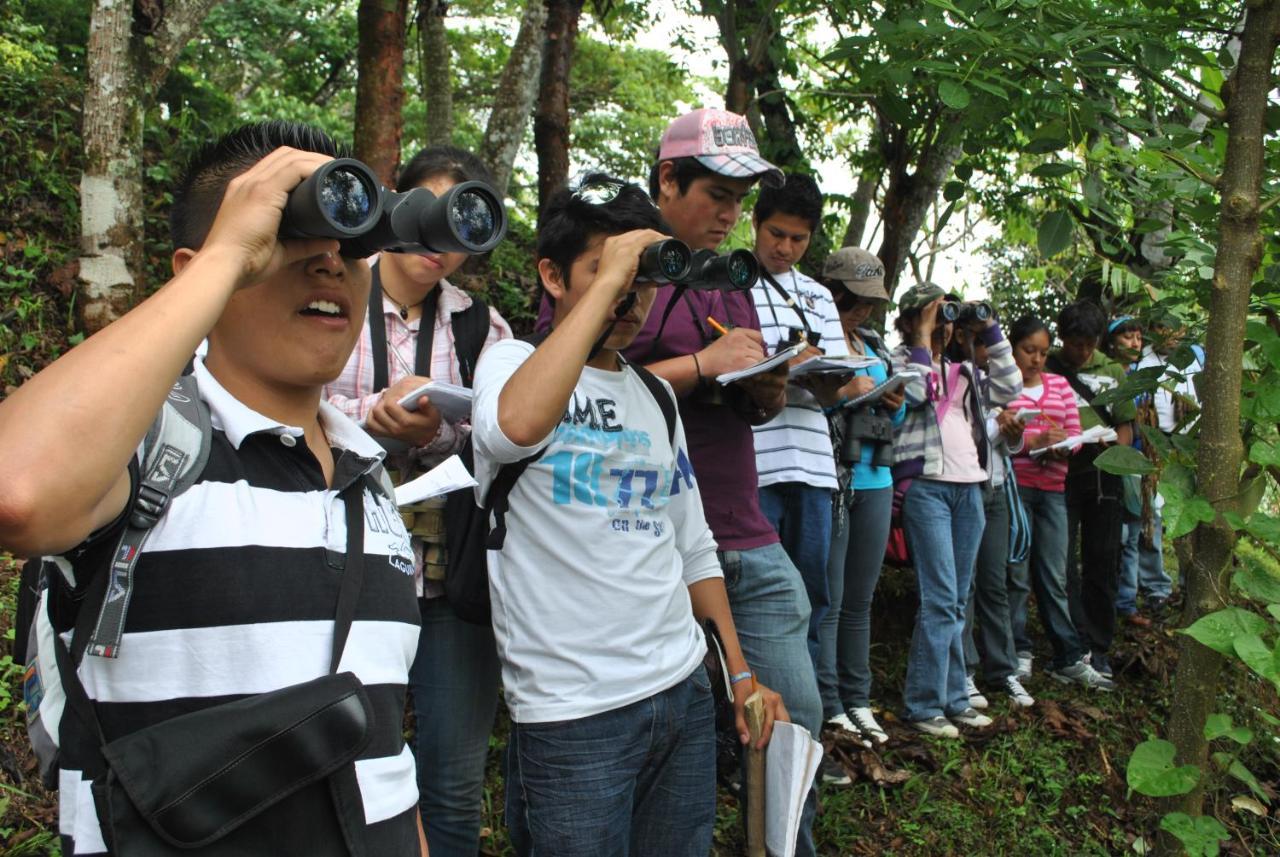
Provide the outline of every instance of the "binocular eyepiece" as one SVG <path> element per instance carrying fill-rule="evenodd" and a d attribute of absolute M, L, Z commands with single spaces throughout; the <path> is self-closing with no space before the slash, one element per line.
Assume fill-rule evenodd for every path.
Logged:
<path fill-rule="evenodd" d="M 508 221 L 501 199 L 493 188 L 481 181 L 461 182 L 439 196 L 421 187 L 398 193 L 384 188 L 370 168 L 356 159 L 338 158 L 323 165 L 289 194 L 279 233 L 284 238 L 335 238 L 341 242 L 341 254 L 353 258 L 362 258 L 381 251 L 480 254 L 493 249 L 505 235 Z"/>
<path fill-rule="evenodd" d="M 939 315 L 945 322 L 956 323 L 985 322 L 993 317 L 993 310 L 990 304 L 981 301 L 969 302 L 948 301 L 941 305 Z"/>
<path fill-rule="evenodd" d="M 643 281 L 678 284 L 693 290 L 724 290 L 729 291 L 750 289 L 759 278 L 759 263 L 750 251 L 739 249 L 724 255 L 717 254 L 714 250 L 704 249 L 693 251 L 682 241 L 672 238 L 656 242 L 646 247 L 640 257 L 637 278 Z"/>

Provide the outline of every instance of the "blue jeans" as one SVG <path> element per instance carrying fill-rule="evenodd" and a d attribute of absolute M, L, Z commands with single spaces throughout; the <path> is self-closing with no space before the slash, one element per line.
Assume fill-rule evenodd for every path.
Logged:
<path fill-rule="evenodd" d="M 761 511 L 779 535 L 782 546 L 800 573 L 811 607 L 807 641 L 811 657 L 816 667 L 820 649 L 820 628 L 833 602 L 829 592 L 827 568 L 832 526 L 832 490 L 795 482 L 790 482 L 760 487 L 759 493 Z"/>
<path fill-rule="evenodd" d="M 506 818 L 515 852 L 526 857 L 666 857 L 704 857 L 710 852 L 716 809 L 714 712 L 709 679 L 701 663 L 692 674 L 670 688 L 627 706 L 574 720 L 527 724 L 513 723 L 506 755 Z"/>
<path fill-rule="evenodd" d="M 415 715 L 415 749 L 422 819 L 433 857 L 473 857 L 478 852 L 486 756 L 498 701 L 500 669 L 491 627 L 466 623 L 455 615 L 444 598 L 420 599 L 422 624 L 416 657 L 409 676 Z"/>
<path fill-rule="evenodd" d="M 855 491 L 846 511 L 843 504 L 837 507 L 828 566 L 828 584 L 831 595 L 831 608 L 822 623 L 822 644 L 818 668 L 818 679 L 824 718 L 828 719 L 851 708 L 870 707 L 871 674 L 869 664 L 871 606 L 883 563 L 885 546 L 889 535 L 893 488 L 887 488 Z"/>
<path fill-rule="evenodd" d="M 984 501 L 985 526 L 979 548 L 966 616 L 964 636 L 966 667 L 970 674 L 974 673 L 980 663 L 985 681 L 998 685 L 1015 672 L 1017 666 L 1010 617 L 1008 580 L 1010 515 L 1004 488 L 996 485 Z"/>
<path fill-rule="evenodd" d="M 966 604 L 985 521 L 981 485 L 915 479 L 905 495 L 902 513 L 904 531 L 917 576 L 920 604 L 910 645 L 904 700 L 907 720 L 916 721 L 958 713 L 970 707 L 966 686 L 963 634 Z"/>
<path fill-rule="evenodd" d="M 1155 599 L 1167 599 L 1172 593 L 1172 583 L 1164 569 L 1162 548 L 1162 519 L 1159 511 L 1154 511 L 1153 547 L 1147 548 L 1141 544 L 1142 523 L 1140 519 L 1126 516 L 1121 553 L 1121 566 L 1116 603 L 1116 611 L 1123 616 L 1137 612 L 1137 598 L 1140 592 L 1147 601 Z"/>
<path fill-rule="evenodd" d="M 822 709 L 814 667 L 806 643 L 810 609 L 799 574 L 781 545 L 777 543 L 754 549 L 719 553 L 736 630 L 744 657 L 760 682 L 781 694 L 793 722 L 807 729 L 815 739 L 820 735 Z M 817 806 L 816 789 L 811 788 L 803 810 L 796 852 L 799 857 L 815 855 L 812 826 Z"/>
<path fill-rule="evenodd" d="M 1061 668 L 1075 663 L 1083 656 L 1085 649 L 1070 612 L 1067 587 L 1068 513 L 1065 494 L 1025 487 L 1019 488 L 1031 533 L 1031 548 L 1029 558 L 1030 581 L 1035 592 L 1039 615 L 1053 650 L 1052 668 Z M 1025 639 L 1025 601 L 1023 613 L 1014 619 L 1022 623 L 1015 631 L 1015 638 Z"/>

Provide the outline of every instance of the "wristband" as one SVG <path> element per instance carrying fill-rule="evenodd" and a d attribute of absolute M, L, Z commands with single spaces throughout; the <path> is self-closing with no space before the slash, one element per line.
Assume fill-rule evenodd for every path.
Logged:
<path fill-rule="evenodd" d="M 697 376 L 696 384 L 700 384 L 703 382 L 704 378 L 701 372 L 699 360 L 696 352 L 690 353 L 695 363 L 695 368 Z"/>
<path fill-rule="evenodd" d="M 823 409 L 824 415 L 829 416 L 833 415 L 846 405 L 849 401 L 848 397 L 843 397 L 837 402 L 831 406 Z"/>
<path fill-rule="evenodd" d="M 748 671 L 732 674 L 730 677 L 730 685 L 732 686 L 753 677 L 752 672 Z"/>

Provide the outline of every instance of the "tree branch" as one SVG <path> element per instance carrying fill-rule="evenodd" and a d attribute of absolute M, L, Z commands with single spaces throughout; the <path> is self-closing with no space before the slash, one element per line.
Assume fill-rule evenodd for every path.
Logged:
<path fill-rule="evenodd" d="M 1104 52 L 1117 60 L 1131 67 L 1145 78 L 1167 92 L 1184 105 L 1214 121 L 1221 123 L 1225 122 L 1227 117 L 1225 111 L 1216 108 L 1188 95 L 1180 88 L 1170 83 L 1161 75 L 1147 68 L 1136 59 L 1128 57 L 1116 50 L 1110 49 Z"/>
<path fill-rule="evenodd" d="M 1161 150 L 1160 154 L 1188 174 L 1215 189 L 1220 189 L 1221 176 L 1205 175 L 1181 156 L 1167 150 Z"/>

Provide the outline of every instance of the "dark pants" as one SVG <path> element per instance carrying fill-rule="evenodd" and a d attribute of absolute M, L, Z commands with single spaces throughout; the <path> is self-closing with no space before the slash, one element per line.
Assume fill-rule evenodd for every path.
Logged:
<path fill-rule="evenodd" d="M 964 640 L 966 668 L 971 675 L 975 672 L 980 660 L 985 681 L 998 685 L 1017 670 L 1010 616 L 1007 581 L 1007 570 L 1009 555 L 1010 512 L 1003 487 L 997 486 L 984 499 L 985 526 L 977 557 L 971 594 L 967 610 Z M 1011 472 L 1006 478 L 1014 478 Z"/>
<path fill-rule="evenodd" d="M 811 608 L 806 644 L 816 670 L 820 651 L 821 625 L 831 605 L 827 576 L 827 569 L 832 527 L 832 490 L 793 482 L 788 482 L 761 487 L 759 493 L 761 511 L 779 535 L 782 546 L 800 573 Z"/>
<path fill-rule="evenodd" d="M 1070 474 L 1067 481 L 1066 498 L 1068 510 L 1069 550 L 1067 571 L 1068 597 L 1072 620 L 1084 643 L 1091 651 L 1106 654 L 1110 649 L 1114 638 L 1116 622 L 1115 603 L 1119 584 L 1124 515 L 1121 477 L 1091 468 L 1083 472 Z"/>

